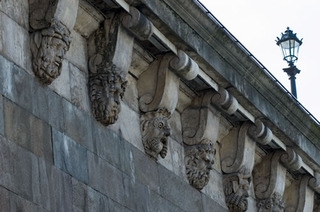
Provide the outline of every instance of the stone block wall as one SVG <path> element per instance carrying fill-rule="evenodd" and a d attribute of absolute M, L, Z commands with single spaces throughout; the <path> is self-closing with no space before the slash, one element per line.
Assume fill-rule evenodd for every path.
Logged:
<path fill-rule="evenodd" d="M 72 43 L 63 63 L 61 75 L 49 86 L 42 85 L 32 72 L 30 45 L 30 37 L 28 21 L 28 1 L 0 1 L 0 192 L 0 210 L 13 212 L 18 211 L 62 211 L 104 211 L 226 211 L 225 201 L 212 199 L 211 193 L 201 192 L 189 185 L 185 173 L 180 117 L 180 112 L 174 112 L 170 121 L 174 131 L 169 139 L 169 150 L 166 159 L 156 162 L 145 154 L 141 139 L 138 97 L 136 85 L 142 62 L 133 61 L 128 77 L 128 87 L 121 105 L 122 109 L 118 121 L 114 124 L 107 127 L 96 121 L 91 114 L 88 96 L 88 67 L 87 38 L 76 31 L 71 31 Z M 213 184 L 222 185 L 219 180 Z M 215 171 L 216 175 L 221 178 L 219 173 Z M 134 52 L 134 57 L 140 58 Z"/>
<path fill-rule="evenodd" d="M 10 212 L 21 211 L 54 211 L 61 212 L 104 211 L 197 212 L 216 211 L 264 211 L 270 208 L 281 211 L 299 210 L 307 212 L 319 209 L 320 179 L 318 157 L 319 149 L 316 140 L 320 134 L 312 121 L 307 118 L 305 126 L 285 116 L 283 111 L 272 106 L 286 106 L 266 97 L 270 95 L 270 85 L 252 85 L 245 76 L 251 76 L 248 72 L 257 69 L 253 77 L 270 80 L 267 75 L 250 62 L 250 58 L 210 19 L 196 3 L 187 4 L 182 0 L 167 0 L 151 1 L 129 0 L 96 1 L 82 0 L 0 0 L 0 211 Z M 48 35 L 53 43 L 45 47 L 54 49 L 51 64 L 46 73 L 56 72 L 55 65 L 62 71 L 48 81 L 34 66 L 35 53 L 45 46 L 38 45 L 38 36 Z M 204 21 L 201 26 L 190 16 L 189 12 Z M 294 139 L 288 132 L 303 126 L 294 132 L 301 134 Z M 206 30 L 215 30 L 207 40 L 205 26 L 211 26 Z M 46 18 L 34 20 L 34 12 L 40 16 L 46 13 Z M 299 108 L 293 105 L 295 112 L 303 116 Z M 93 95 L 99 101 L 94 109 Z M 48 58 L 40 58 L 43 65 Z"/>

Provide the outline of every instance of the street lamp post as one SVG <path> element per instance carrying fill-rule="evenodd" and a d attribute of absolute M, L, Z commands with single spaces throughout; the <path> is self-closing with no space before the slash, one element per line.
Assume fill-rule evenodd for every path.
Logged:
<path fill-rule="evenodd" d="M 298 60 L 298 56 L 299 48 L 300 47 L 302 43 L 302 38 L 300 41 L 297 37 L 295 32 L 294 34 L 288 27 L 284 34 L 282 32 L 281 39 L 277 36 L 277 45 L 281 47 L 283 55 L 283 59 L 288 62 L 289 67 L 283 69 L 288 75 L 290 80 L 291 86 L 291 92 L 294 97 L 297 98 L 296 86 L 295 79 L 296 79 L 295 75 L 299 73 L 300 73 L 300 71 L 294 64 L 295 61 Z"/>

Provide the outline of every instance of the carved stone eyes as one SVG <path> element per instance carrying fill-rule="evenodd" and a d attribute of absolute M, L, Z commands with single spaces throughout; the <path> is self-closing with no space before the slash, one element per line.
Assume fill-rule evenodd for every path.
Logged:
<path fill-rule="evenodd" d="M 164 127 L 164 123 L 163 122 L 159 122 L 158 124 L 158 128 L 161 129 Z"/>

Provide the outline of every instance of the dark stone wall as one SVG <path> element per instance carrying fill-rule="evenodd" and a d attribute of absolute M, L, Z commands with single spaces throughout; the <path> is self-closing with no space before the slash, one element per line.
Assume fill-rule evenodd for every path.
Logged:
<path fill-rule="evenodd" d="M 185 181 L 158 163 L 152 160 L 142 152 L 127 141 L 122 138 L 121 131 L 115 132 L 95 121 L 88 112 L 83 111 L 47 87 L 42 85 L 31 75 L 24 70 L 0 55 L 0 177 L 0 205 L 1 211 L 26 211 L 30 212 L 55 211 L 59 212 L 102 211 L 171 211 L 226 211 L 226 209 L 219 205 L 212 199 L 192 187 Z"/>

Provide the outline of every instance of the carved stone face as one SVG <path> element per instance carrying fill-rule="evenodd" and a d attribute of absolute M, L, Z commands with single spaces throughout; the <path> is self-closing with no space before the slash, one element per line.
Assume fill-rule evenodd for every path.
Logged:
<path fill-rule="evenodd" d="M 93 113 L 97 120 L 105 125 L 109 125 L 115 123 L 118 118 L 118 114 L 120 113 L 121 107 L 120 102 L 124 94 L 126 83 L 125 79 L 118 70 L 113 65 L 110 69 L 106 71 L 106 74 L 100 74 L 96 76 L 90 78 L 89 82 L 90 86 L 90 99 Z"/>
<path fill-rule="evenodd" d="M 283 212 L 284 210 L 284 203 L 283 203 L 281 195 L 277 193 L 274 193 L 269 199 L 261 200 L 258 203 L 259 212 Z"/>
<path fill-rule="evenodd" d="M 192 186 L 200 190 L 205 186 L 206 186 L 209 181 L 210 172 L 213 168 L 214 160 L 215 150 L 212 143 L 207 141 L 206 144 L 200 144 L 192 146 L 185 147 L 185 155 L 186 171 L 189 182 Z"/>
<path fill-rule="evenodd" d="M 224 187 L 226 198 L 226 202 L 228 207 L 230 211 L 235 211 L 239 212 L 246 211 L 248 203 L 247 198 L 249 195 L 248 193 L 250 185 L 251 177 L 250 175 L 245 175 L 238 173 L 234 174 L 232 174 L 228 176 L 223 176 L 225 177 L 224 182 Z"/>
<path fill-rule="evenodd" d="M 68 49 L 68 45 L 61 39 L 56 37 L 45 36 L 43 37 L 42 38 L 41 43 L 37 54 L 33 60 L 33 67 L 35 75 L 40 78 L 41 81 L 45 84 L 49 84 L 60 75 L 61 71 L 62 62 L 65 54 Z"/>
<path fill-rule="evenodd" d="M 144 147 L 147 154 L 156 159 L 157 159 L 159 153 L 162 158 L 166 157 L 167 152 L 168 136 L 170 136 L 170 127 L 168 121 L 168 119 L 170 115 L 165 109 L 159 109 L 158 111 L 154 112 L 149 112 L 143 115 L 141 119 L 141 123 L 142 137 Z"/>

